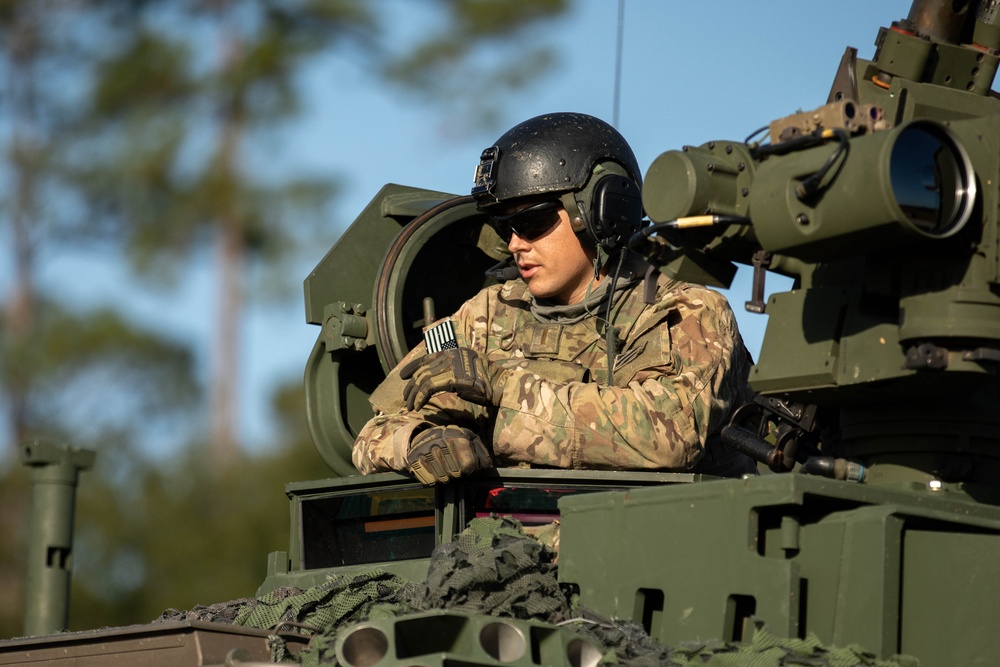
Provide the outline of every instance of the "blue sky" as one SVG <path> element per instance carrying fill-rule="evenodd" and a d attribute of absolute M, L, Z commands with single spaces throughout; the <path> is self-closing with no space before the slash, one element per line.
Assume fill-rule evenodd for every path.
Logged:
<path fill-rule="evenodd" d="M 824 104 L 845 46 L 857 47 L 861 58 L 871 58 L 878 29 L 906 16 L 911 2 L 904 0 L 843 0 L 829 3 L 794 0 L 692 2 L 677 0 L 626 0 L 619 129 L 632 145 L 644 171 L 661 152 L 711 140 L 740 140 L 774 119 Z M 508 127 L 534 115 L 554 111 L 580 111 L 612 121 L 618 0 L 578 0 L 570 18 L 537 34 L 554 48 L 559 60 L 554 72 L 523 92 L 498 98 L 499 125 L 479 127 L 473 118 L 456 117 L 448 105 L 433 106 L 378 83 L 350 57 L 327 58 L 302 78 L 309 93 L 306 115 L 257 158 L 265 169 L 270 158 L 341 179 L 343 189 L 325 226 L 329 236 L 308 249 L 292 267 L 291 281 L 297 286 L 328 249 L 336 234 L 347 226 L 384 183 L 392 182 L 463 194 L 468 192 L 479 153 Z M 122 289 L 129 282 L 122 267 L 99 266 L 97 258 L 72 254 L 47 257 L 42 277 L 44 285 L 58 285 L 67 298 L 84 302 L 125 299 L 136 318 L 197 342 L 207 367 L 214 294 L 213 276 L 208 262 L 185 276 L 180 297 L 165 299 Z M 279 437 L 267 415 L 268 394 L 276 382 L 298 379 L 319 328 L 305 324 L 299 288 L 285 304 L 252 305 L 246 322 L 241 385 L 243 411 L 242 435 L 251 449 L 262 449 Z M 387 40 L 410 40 L 435 23 L 427 4 L 413 0 L 373 0 L 380 11 L 393 13 L 395 29 Z M 751 352 L 758 352 L 767 317 L 744 312 L 743 304 L 749 297 L 749 270 L 742 269 L 729 295 Z M 768 290 L 787 289 L 788 281 L 772 277 Z M 92 275 L 92 281 L 66 281 L 72 275 Z"/>

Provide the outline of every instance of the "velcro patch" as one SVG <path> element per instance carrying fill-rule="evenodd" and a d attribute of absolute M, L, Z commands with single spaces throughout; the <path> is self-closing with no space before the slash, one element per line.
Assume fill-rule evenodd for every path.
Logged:
<path fill-rule="evenodd" d="M 428 354 L 442 351 L 448 349 L 454 349 L 458 347 L 451 319 L 446 319 L 424 331 L 424 340 Z"/>

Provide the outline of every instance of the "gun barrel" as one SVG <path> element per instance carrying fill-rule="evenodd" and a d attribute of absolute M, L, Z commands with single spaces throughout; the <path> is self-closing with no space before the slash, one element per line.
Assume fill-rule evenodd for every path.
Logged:
<path fill-rule="evenodd" d="M 955 2 L 951 0 L 914 0 L 906 20 L 909 27 L 919 34 L 937 41 L 955 44 L 965 43 L 969 40 L 962 38 L 969 36 L 963 34 L 968 23 L 968 16 L 977 14 L 974 6 L 979 4 L 978 0 L 967 0 L 963 2 Z"/>

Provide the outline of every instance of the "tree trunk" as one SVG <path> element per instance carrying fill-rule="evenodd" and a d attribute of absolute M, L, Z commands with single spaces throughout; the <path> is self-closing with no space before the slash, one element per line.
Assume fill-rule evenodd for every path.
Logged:
<path fill-rule="evenodd" d="M 211 444 L 215 463 L 223 467 L 230 465 L 239 454 L 240 449 L 236 426 L 238 410 L 238 365 L 241 336 L 244 297 L 242 283 L 245 254 L 242 221 L 236 214 L 227 219 L 221 220 L 216 239 L 219 277 L 213 367 L 211 382 Z"/>
<path fill-rule="evenodd" d="M 223 100 L 220 116 L 221 134 L 217 162 L 223 188 L 216 226 L 218 285 L 213 370 L 210 391 L 211 401 L 210 434 L 214 461 L 221 469 L 230 466 L 241 453 L 237 431 L 239 362 L 244 300 L 243 283 L 246 249 L 245 221 L 242 210 L 238 156 L 245 125 L 245 116 L 241 91 L 232 91 L 227 99 Z M 232 34 L 226 35 L 223 28 L 223 72 L 229 72 L 241 66 L 242 46 L 239 38 Z"/>

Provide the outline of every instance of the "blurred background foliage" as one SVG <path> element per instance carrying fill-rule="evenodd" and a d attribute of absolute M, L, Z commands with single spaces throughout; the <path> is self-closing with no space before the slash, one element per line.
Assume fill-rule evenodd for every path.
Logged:
<path fill-rule="evenodd" d="M 337 193 L 336 174 L 297 170 L 293 154 L 263 173 L 247 156 L 272 149 L 269 134 L 300 117 L 305 99 L 300 71 L 334 52 L 353 59 L 378 79 L 428 104 L 463 108 L 487 125 L 504 93 L 549 72 L 555 57 L 535 35 L 567 14 L 570 0 L 426 0 L 424 9 L 435 16 L 434 29 L 411 44 L 386 46 L 385 27 L 393 18 L 381 1 L 364 0 L 0 0 L 0 229 L 13 283 L 0 294 L 0 590 L 0 638 L 22 633 L 31 473 L 17 464 L 18 448 L 38 437 L 98 451 L 97 466 L 80 477 L 70 629 L 77 630 L 150 621 L 168 607 L 184 608 L 251 595 L 264 577 L 267 553 L 288 548 L 288 514 L 283 484 L 329 474 L 306 434 L 301 386 L 277 387 L 272 402 L 281 440 L 265 452 L 248 455 L 237 437 L 240 339 L 244 308 L 255 298 L 301 298 L 273 283 L 298 284 L 304 276 L 287 274 L 288 260 L 330 231 L 324 212 Z M 210 256 L 217 278 L 209 371 L 200 371 L 191 341 L 173 339 L 159 327 L 130 318 L 130 313 L 60 301 L 60 294 L 43 292 L 38 277 L 53 248 L 85 247 L 130 267 L 133 289 L 171 290 L 197 257 Z M 149 445 L 167 432 L 187 443 L 167 456 L 150 457 Z M 252 284 L 250 267 L 269 284 Z M 482 102 L 488 81 L 490 108 Z"/>

